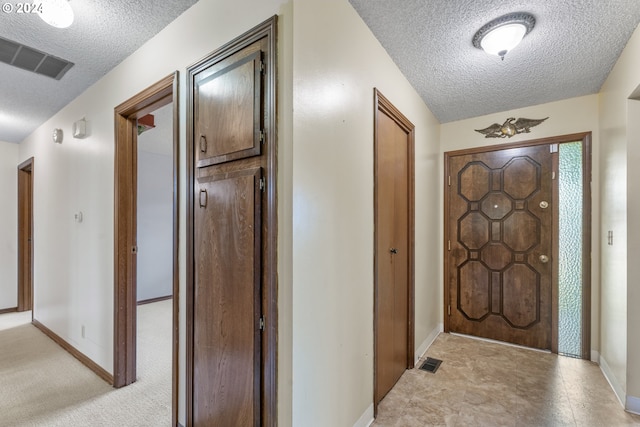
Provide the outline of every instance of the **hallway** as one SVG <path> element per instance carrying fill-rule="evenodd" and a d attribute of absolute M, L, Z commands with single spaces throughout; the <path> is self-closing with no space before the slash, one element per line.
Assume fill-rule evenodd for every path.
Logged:
<path fill-rule="evenodd" d="M 523 427 L 558 426 L 599 427 L 640 426 L 640 417 L 625 412 L 596 364 L 590 362 L 527 349 L 509 346 L 448 334 L 440 334 L 427 352 L 426 356 L 443 361 L 435 374 L 420 370 L 421 360 L 413 370 L 406 371 L 394 388 L 382 401 L 378 408 L 378 417 L 371 427 L 456 426 L 502 426 Z"/>
<path fill-rule="evenodd" d="M 131 385 L 120 389 L 114 389 L 31 324 L 31 312 L 4 314 L 0 316 L 0 427 L 14 427 L 91 426 L 101 427 L 122 426 L 132 427 L 167 426 L 171 425 L 171 322 L 172 300 L 167 300 L 155 303 L 138 306 L 138 381 Z"/>

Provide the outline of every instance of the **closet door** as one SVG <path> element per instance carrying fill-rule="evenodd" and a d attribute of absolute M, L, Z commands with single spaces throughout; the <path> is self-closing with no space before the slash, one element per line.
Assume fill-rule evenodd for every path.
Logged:
<path fill-rule="evenodd" d="M 375 282 L 374 300 L 375 360 L 374 402 L 376 406 L 398 381 L 407 368 L 413 367 L 413 190 L 413 126 L 388 100 L 376 91 L 377 103 L 375 121 Z"/>

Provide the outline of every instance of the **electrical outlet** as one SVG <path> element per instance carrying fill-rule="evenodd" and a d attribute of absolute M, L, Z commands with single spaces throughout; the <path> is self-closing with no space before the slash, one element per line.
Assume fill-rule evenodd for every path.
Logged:
<path fill-rule="evenodd" d="M 85 327 L 83 324 L 81 327 L 81 337 L 84 338 L 85 338 Z"/>

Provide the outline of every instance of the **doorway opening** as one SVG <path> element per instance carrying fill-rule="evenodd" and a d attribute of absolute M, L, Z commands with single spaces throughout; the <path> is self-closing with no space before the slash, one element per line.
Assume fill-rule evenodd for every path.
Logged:
<path fill-rule="evenodd" d="M 18 167 L 18 304 L 17 311 L 21 312 L 33 309 L 33 183 L 34 159 L 33 157 L 21 163 Z"/>
<path fill-rule="evenodd" d="M 591 231 L 591 133 L 581 133 L 518 143 L 445 153 L 445 289 L 445 332 L 454 332 L 548 350 L 552 352 L 588 359 L 590 355 Z"/>
<path fill-rule="evenodd" d="M 138 254 L 138 197 L 139 171 L 138 166 L 139 156 L 138 147 L 139 125 L 144 125 L 143 117 L 166 106 L 171 105 L 164 113 L 167 117 L 167 130 L 170 138 L 168 150 L 172 153 L 170 186 L 172 190 L 171 197 L 171 239 L 170 276 L 172 301 L 171 306 L 172 401 L 172 426 L 177 424 L 178 350 L 178 294 L 179 290 L 178 259 L 178 139 L 178 74 L 176 71 L 115 108 L 115 197 L 114 240 L 115 282 L 114 307 L 114 387 L 119 388 L 135 382 L 137 377 Z M 149 196 L 145 189 L 144 197 Z M 162 217 L 168 217 L 166 211 Z"/>

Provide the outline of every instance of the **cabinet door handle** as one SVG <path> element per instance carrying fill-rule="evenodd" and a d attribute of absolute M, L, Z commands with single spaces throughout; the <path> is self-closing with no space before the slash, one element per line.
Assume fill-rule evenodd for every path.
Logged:
<path fill-rule="evenodd" d="M 207 206 L 208 198 L 207 190 L 205 189 L 201 189 L 199 195 L 199 204 L 201 208 L 203 208 Z"/>
<path fill-rule="evenodd" d="M 202 153 L 206 153 L 207 149 L 207 143 L 206 136 L 204 135 L 200 135 L 200 150 Z"/>

